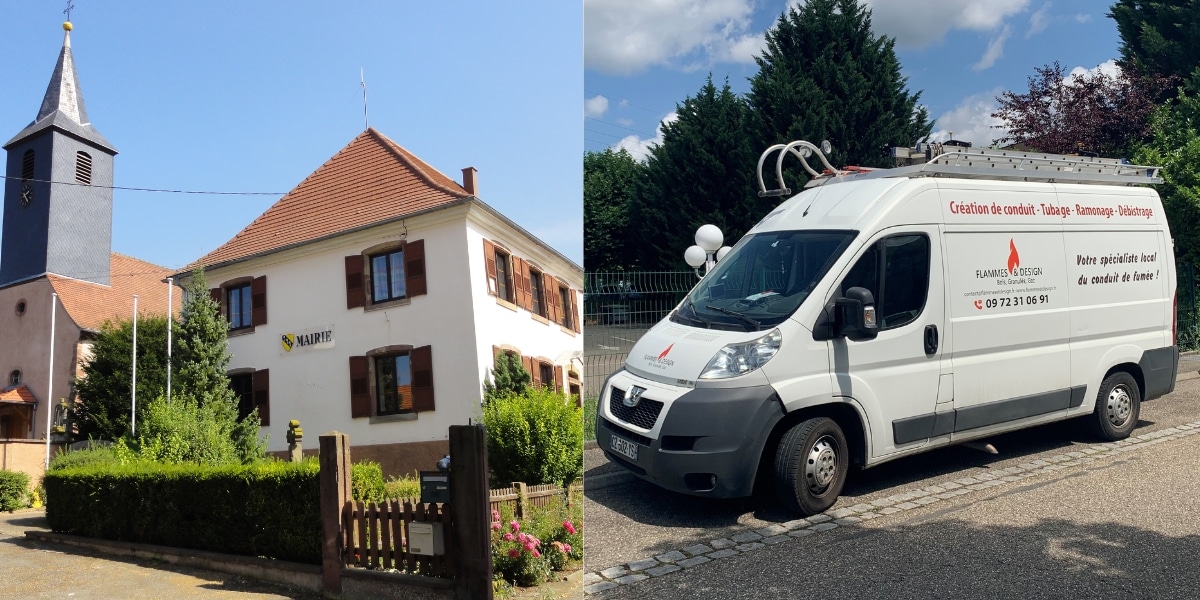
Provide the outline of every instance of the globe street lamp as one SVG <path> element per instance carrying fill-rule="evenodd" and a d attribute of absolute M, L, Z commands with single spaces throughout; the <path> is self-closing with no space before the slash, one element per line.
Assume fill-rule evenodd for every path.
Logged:
<path fill-rule="evenodd" d="M 722 245 L 724 240 L 723 234 L 717 226 L 710 224 L 705 224 L 698 229 L 695 235 L 696 244 L 686 249 L 684 255 L 685 260 L 696 272 L 698 279 L 704 276 L 698 271 L 701 266 L 705 267 L 704 275 L 709 272 L 715 264 L 727 254 L 730 248 Z"/>

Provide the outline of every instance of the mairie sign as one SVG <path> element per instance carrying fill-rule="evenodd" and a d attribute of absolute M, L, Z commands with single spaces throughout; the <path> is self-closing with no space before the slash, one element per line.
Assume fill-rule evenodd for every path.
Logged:
<path fill-rule="evenodd" d="M 335 344 L 334 332 L 332 326 L 313 328 L 281 334 L 281 354 L 288 354 L 303 351 L 332 348 Z"/>

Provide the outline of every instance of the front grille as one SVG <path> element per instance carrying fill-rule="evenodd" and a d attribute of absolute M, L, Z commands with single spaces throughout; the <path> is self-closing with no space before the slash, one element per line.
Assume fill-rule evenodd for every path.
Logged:
<path fill-rule="evenodd" d="M 653 428 L 663 407 L 663 402 L 648 399 L 643 396 L 637 405 L 631 408 L 624 404 L 625 392 L 613 386 L 610 394 L 609 407 L 611 413 L 620 420 L 648 430 Z"/>
<path fill-rule="evenodd" d="M 605 419 L 599 419 L 601 426 L 612 433 L 629 441 L 635 442 L 644 446 L 650 446 L 652 442 L 651 438 L 626 429 L 612 423 Z"/>

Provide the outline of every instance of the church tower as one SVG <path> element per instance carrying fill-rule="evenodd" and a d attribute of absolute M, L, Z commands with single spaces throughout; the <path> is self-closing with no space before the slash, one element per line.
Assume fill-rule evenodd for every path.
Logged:
<path fill-rule="evenodd" d="M 110 284 L 110 260 L 113 198 L 113 160 L 117 151 L 90 123 L 78 81 L 70 43 L 71 22 L 65 22 L 63 46 L 40 108 L 34 121 L 3 146 L 7 153 L 3 206 L 3 230 L 0 239 L 0 287 L 51 273 L 106 285 Z"/>

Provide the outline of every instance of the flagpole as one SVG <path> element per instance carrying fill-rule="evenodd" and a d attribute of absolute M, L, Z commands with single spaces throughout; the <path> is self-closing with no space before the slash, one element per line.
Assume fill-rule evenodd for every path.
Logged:
<path fill-rule="evenodd" d="M 131 393 L 132 402 L 131 409 L 131 425 L 130 436 L 136 436 L 136 365 L 137 339 L 137 320 L 138 316 L 137 309 L 138 296 L 134 293 L 133 298 L 133 314 L 132 345 L 132 370 Z"/>
<path fill-rule="evenodd" d="M 53 403 L 52 398 L 54 375 L 53 369 L 54 353 L 54 345 L 57 298 L 57 293 L 52 293 L 51 330 L 49 360 L 49 368 L 48 387 L 45 405 L 47 413 L 45 465 L 45 468 L 48 469 L 50 458 L 51 428 L 53 409 Z"/>
<path fill-rule="evenodd" d="M 171 403 L 171 373 L 172 351 L 172 333 L 173 311 L 173 277 L 167 277 L 168 289 L 168 311 L 167 315 L 168 319 L 167 344 L 167 375 L 166 392 L 167 402 Z"/>

